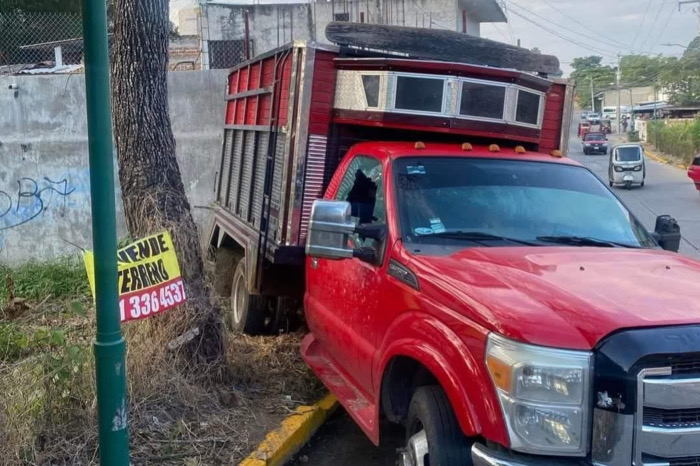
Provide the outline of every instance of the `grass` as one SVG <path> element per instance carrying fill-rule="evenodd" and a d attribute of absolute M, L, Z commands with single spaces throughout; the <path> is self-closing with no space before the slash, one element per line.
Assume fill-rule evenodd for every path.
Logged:
<path fill-rule="evenodd" d="M 666 123 L 658 121 L 652 122 L 647 130 L 648 134 L 648 140 L 660 151 L 671 156 L 684 164 L 690 164 L 700 147 L 700 118 L 693 121 L 673 122 Z"/>
<path fill-rule="evenodd" d="M 43 299 L 47 297 L 60 299 L 65 298 L 83 297 L 88 295 L 90 291 L 84 266 L 80 260 L 72 258 L 66 258 L 55 262 L 45 263 L 31 262 L 14 269 L 0 265 L 0 276 L 4 282 L 0 286 L 0 302 L 6 301 L 10 296 L 33 300 Z"/>
<path fill-rule="evenodd" d="M 188 328 L 186 309 L 173 309 L 164 315 L 123 325 L 127 346 L 127 385 L 129 404 L 131 460 L 133 464 L 235 464 L 251 451 L 270 429 L 299 404 L 312 402 L 323 394 L 322 386 L 301 361 L 299 350 L 301 334 L 282 335 L 277 337 L 249 337 L 227 333 L 225 370 L 213 375 L 206 366 L 186 367 L 178 354 L 166 349 L 168 342 Z M 2 465 L 61 464 L 96 464 L 98 460 L 94 368 L 92 349 L 95 324 L 92 300 L 82 264 L 78 260 L 67 259 L 51 263 L 31 263 L 14 269 L 0 266 L 0 457 Z"/>

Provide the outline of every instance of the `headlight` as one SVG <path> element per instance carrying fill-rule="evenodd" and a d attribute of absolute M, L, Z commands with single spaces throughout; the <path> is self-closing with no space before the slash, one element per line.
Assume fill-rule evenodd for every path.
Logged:
<path fill-rule="evenodd" d="M 497 392 L 508 430 L 512 449 L 516 451 L 546 455 L 584 456 L 588 448 L 590 406 L 591 363 L 592 359 L 591 353 L 546 348 L 518 343 L 490 333 L 487 346 L 486 363 Z"/>
<path fill-rule="evenodd" d="M 623 172 L 624 170 L 624 168 L 620 166 L 615 166 L 614 169 L 616 172 Z"/>
<path fill-rule="evenodd" d="M 642 171 L 642 166 L 640 165 L 634 167 L 634 171 L 637 172 Z"/>
<path fill-rule="evenodd" d="M 586 148 L 587 147 L 590 147 L 592 145 L 589 143 L 585 143 Z"/>

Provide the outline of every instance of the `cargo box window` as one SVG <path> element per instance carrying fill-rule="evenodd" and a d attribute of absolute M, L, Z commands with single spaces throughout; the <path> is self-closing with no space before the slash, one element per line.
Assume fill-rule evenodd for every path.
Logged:
<path fill-rule="evenodd" d="M 368 107 L 378 107 L 379 99 L 380 77 L 379 75 L 363 75 L 362 78 L 366 101 Z"/>
<path fill-rule="evenodd" d="M 444 79 L 425 78 L 402 76 L 398 76 L 396 84 L 395 109 L 437 113 L 441 113 L 443 105 L 444 83 Z"/>
<path fill-rule="evenodd" d="M 504 107 L 505 103 L 506 87 L 470 82 L 462 82 L 461 98 L 460 105 L 460 114 L 464 116 L 468 116 L 484 118 L 503 119 Z"/>
<path fill-rule="evenodd" d="M 516 122 L 532 125 L 538 125 L 539 121 L 539 113 L 541 98 L 542 97 L 538 94 L 522 90 L 518 91 L 516 114 Z"/>

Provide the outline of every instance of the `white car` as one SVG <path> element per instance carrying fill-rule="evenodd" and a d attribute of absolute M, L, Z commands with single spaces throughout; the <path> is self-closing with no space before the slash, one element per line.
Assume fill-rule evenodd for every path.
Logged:
<path fill-rule="evenodd" d="M 587 121 L 592 124 L 600 124 L 601 120 L 601 118 L 599 114 L 597 113 L 589 113 L 587 117 Z"/>

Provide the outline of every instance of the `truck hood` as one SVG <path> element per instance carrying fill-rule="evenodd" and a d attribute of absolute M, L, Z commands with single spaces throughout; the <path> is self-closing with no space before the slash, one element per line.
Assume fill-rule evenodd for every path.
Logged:
<path fill-rule="evenodd" d="M 567 247 L 467 248 L 450 255 L 437 256 L 413 255 L 413 265 L 426 296 L 449 306 L 488 329 L 518 341 L 547 346 L 574 349 L 591 349 L 605 336 L 624 328 L 659 326 L 700 323 L 700 262 L 676 254 L 654 250 Z"/>

